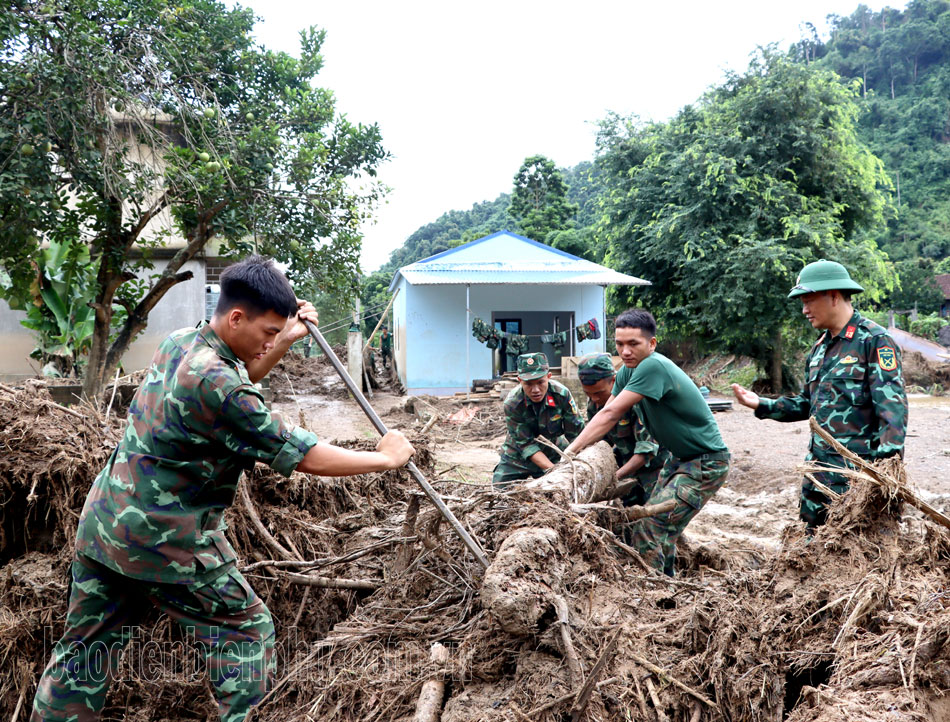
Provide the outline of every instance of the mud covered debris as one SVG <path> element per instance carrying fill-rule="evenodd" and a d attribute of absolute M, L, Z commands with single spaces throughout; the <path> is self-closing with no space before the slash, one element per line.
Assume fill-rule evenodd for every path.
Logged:
<path fill-rule="evenodd" d="M 534 581 L 549 588 L 512 609 L 532 609 L 529 623 L 512 626 L 483 603 L 487 577 L 403 471 L 339 479 L 295 475 L 288 480 L 259 467 L 246 482 L 250 506 L 239 499 L 228 514 L 229 534 L 248 578 L 273 612 L 277 625 L 278 674 L 271 692 L 252 717 L 259 720 L 403 720 L 411 718 L 425 680 L 445 681 L 444 722 L 475 720 L 562 720 L 580 691 L 569 648 L 586 681 L 603 657 L 582 717 L 589 720 L 640 719 L 759 721 L 940 720 L 949 712 L 943 691 L 950 688 L 950 593 L 950 535 L 862 480 L 832 508 L 829 524 L 809 539 L 798 522 L 789 522 L 775 551 L 759 550 L 753 569 L 748 557 L 725 548 L 683 554 L 675 581 L 648 571 L 596 513 L 573 513 L 569 493 L 515 489 L 503 493 L 460 483 L 437 483 L 454 512 L 494 559 L 508 548 L 513 579 L 543 571 Z M 63 624 L 72 540 L 84 494 L 114 445 L 120 427 L 86 409 L 71 413 L 49 403 L 39 388 L 0 391 L 0 482 L 3 547 L 0 582 L 0 716 L 26 718 L 37 677 Z M 117 720 L 213 719 L 215 715 L 201 667 L 180 656 L 181 634 L 166 618 L 146 617 L 143 638 L 167 643 L 148 669 L 131 646 L 110 694 L 105 718 Z M 370 582 L 372 591 L 302 585 L 294 575 Z M 416 438 L 417 464 L 429 475 L 436 462 L 423 438 Z M 517 540 L 539 531 L 549 547 L 518 552 Z M 431 661 L 431 646 L 438 641 L 449 650 L 446 662 Z M 515 586 L 501 584 L 496 594 L 522 594 Z M 713 550 L 724 563 L 709 567 Z"/>

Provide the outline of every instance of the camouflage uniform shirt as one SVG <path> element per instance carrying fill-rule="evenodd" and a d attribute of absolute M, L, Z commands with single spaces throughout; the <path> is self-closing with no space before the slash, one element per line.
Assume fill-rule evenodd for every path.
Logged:
<path fill-rule="evenodd" d="M 77 534 L 77 551 L 127 576 L 155 582 L 191 584 L 206 582 L 227 570 L 237 557 L 226 538 L 223 512 L 232 503 L 241 473 L 260 461 L 288 477 L 318 439 L 313 433 L 286 425 L 280 417 L 270 412 L 257 388 L 251 383 L 244 365 L 209 326 L 173 332 L 156 350 L 147 375 L 132 402 L 125 434 L 91 488 L 82 511 Z"/>
<path fill-rule="evenodd" d="M 814 415 L 820 426 L 849 450 L 866 459 L 879 459 L 902 453 L 906 432 L 908 405 L 902 375 L 899 348 L 883 328 L 856 312 L 841 331 L 834 337 L 827 331 L 817 340 L 807 358 L 804 388 L 800 394 L 773 400 L 762 399 L 755 413 L 757 417 L 789 422 L 805 420 Z M 817 434 L 812 434 L 807 458 L 839 466 L 847 465 Z M 817 477 L 836 491 L 847 489 L 847 480 L 839 475 L 822 472 Z M 802 518 L 814 524 L 807 499 L 815 494 L 809 481 L 803 487 Z M 825 497 L 817 496 L 816 507 Z"/>
<path fill-rule="evenodd" d="M 510 460 L 520 467 L 530 468 L 539 476 L 543 470 L 528 459 L 541 450 L 555 463 L 559 458 L 555 452 L 547 447 L 542 447 L 534 438 L 540 434 L 563 449 L 577 437 L 584 426 L 584 421 L 569 390 L 561 383 L 551 380 L 547 392 L 541 402 L 535 403 L 528 398 L 520 385 L 510 392 L 504 404 L 507 435 L 501 451 L 501 463 Z"/>
<path fill-rule="evenodd" d="M 618 466 L 623 466 L 636 454 L 642 454 L 647 457 L 645 463 L 637 474 L 662 469 L 671 454 L 660 447 L 643 425 L 635 404 L 624 415 L 612 429 L 603 438 L 613 447 Z M 588 400 L 586 411 L 587 419 L 589 422 L 600 409 L 592 400 Z"/>

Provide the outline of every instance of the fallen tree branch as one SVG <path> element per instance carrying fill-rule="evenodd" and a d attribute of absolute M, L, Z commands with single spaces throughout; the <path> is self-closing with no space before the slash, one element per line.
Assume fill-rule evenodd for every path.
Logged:
<path fill-rule="evenodd" d="M 243 504 L 254 527 L 258 532 L 264 541 L 285 561 L 299 561 L 285 548 L 280 544 L 266 528 L 258 515 L 248 492 L 248 484 L 245 478 L 239 485 Z"/>
<path fill-rule="evenodd" d="M 533 717 L 540 713 L 548 710 L 572 699 L 577 696 L 573 692 L 561 696 L 550 701 L 544 704 L 534 708 L 527 713 L 524 717 Z M 595 687 L 598 689 L 606 685 L 620 681 L 619 677 L 615 676 L 596 683 Z"/>
<path fill-rule="evenodd" d="M 864 472 L 861 476 L 869 479 L 889 492 L 898 496 L 904 501 L 922 512 L 932 520 L 940 525 L 950 529 L 950 518 L 926 502 L 920 499 L 903 483 L 888 476 L 874 467 L 872 463 L 860 457 L 845 447 L 820 426 L 815 418 L 811 417 L 809 421 L 811 429 L 824 440 L 844 459 L 852 463 Z M 855 471 L 847 469 L 835 469 L 835 472 L 854 477 Z"/>
<path fill-rule="evenodd" d="M 426 680 L 423 684 L 417 702 L 413 722 L 439 722 L 441 716 L 442 702 L 444 694 L 445 682 L 443 678 Z M 448 660 L 448 649 L 441 644 L 437 642 L 432 645 L 430 659 L 434 663 L 444 665 Z"/>
<path fill-rule="evenodd" d="M 576 652 L 571 638 L 569 612 L 566 600 L 560 595 L 555 595 L 552 601 L 557 613 L 560 630 L 560 634 L 570 675 L 571 683 L 574 687 L 581 685 L 584 675 L 583 668 Z"/>
<path fill-rule="evenodd" d="M 718 709 L 717 704 L 697 691 L 677 679 L 661 668 L 635 653 L 630 652 L 629 657 L 642 666 L 654 674 L 660 679 L 668 681 L 682 691 L 690 695 L 701 702 L 714 709 Z"/>
<path fill-rule="evenodd" d="M 616 647 L 622 628 L 618 628 L 595 663 L 577 696 L 571 710 L 572 722 L 579 722 L 589 702 L 598 678 Z"/>
<path fill-rule="evenodd" d="M 363 590 L 368 591 L 374 591 L 380 587 L 379 583 L 363 580 L 358 580 L 339 578 L 331 578 L 308 575 L 291 572 L 281 572 L 281 576 L 296 584 L 304 585 L 322 588 Z"/>
<path fill-rule="evenodd" d="M 599 511 L 606 512 L 610 515 L 616 517 L 618 522 L 629 522 L 648 517 L 656 516 L 673 510 L 677 503 L 675 499 L 670 499 L 658 504 L 641 506 L 636 504 L 629 507 L 620 508 L 604 503 L 570 504 L 571 511 L 580 514 L 592 511 Z"/>

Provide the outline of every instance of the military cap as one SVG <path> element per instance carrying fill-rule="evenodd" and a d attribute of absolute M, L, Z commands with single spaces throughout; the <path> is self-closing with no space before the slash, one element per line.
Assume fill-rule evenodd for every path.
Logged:
<path fill-rule="evenodd" d="M 810 293 L 831 290 L 846 290 L 854 292 L 862 292 L 864 288 L 852 280 L 846 268 L 838 263 L 822 259 L 805 266 L 798 276 L 796 284 L 788 294 L 788 298 L 793 298 Z"/>
<path fill-rule="evenodd" d="M 583 385 L 591 385 L 602 379 L 613 377 L 616 373 L 612 363 L 610 355 L 605 353 L 589 354 L 582 358 L 578 366 L 578 375 L 580 380 Z"/>
<path fill-rule="evenodd" d="M 549 371 L 549 365 L 545 353 L 528 353 L 518 356 L 517 361 L 517 370 L 518 378 L 522 380 L 531 380 L 540 378 L 546 375 Z"/>

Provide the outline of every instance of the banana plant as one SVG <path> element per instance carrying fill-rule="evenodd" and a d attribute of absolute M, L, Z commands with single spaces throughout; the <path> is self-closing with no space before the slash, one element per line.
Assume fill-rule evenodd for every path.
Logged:
<path fill-rule="evenodd" d="M 31 355 L 44 363 L 44 374 L 59 376 L 79 376 L 84 357 L 88 354 L 94 329 L 94 310 L 87 304 L 95 298 L 95 272 L 90 260 L 89 248 L 85 244 L 53 241 L 41 249 L 36 260 L 36 275 L 32 288 L 33 302 L 27 309 L 27 318 L 20 323 L 35 332 L 37 344 Z"/>

